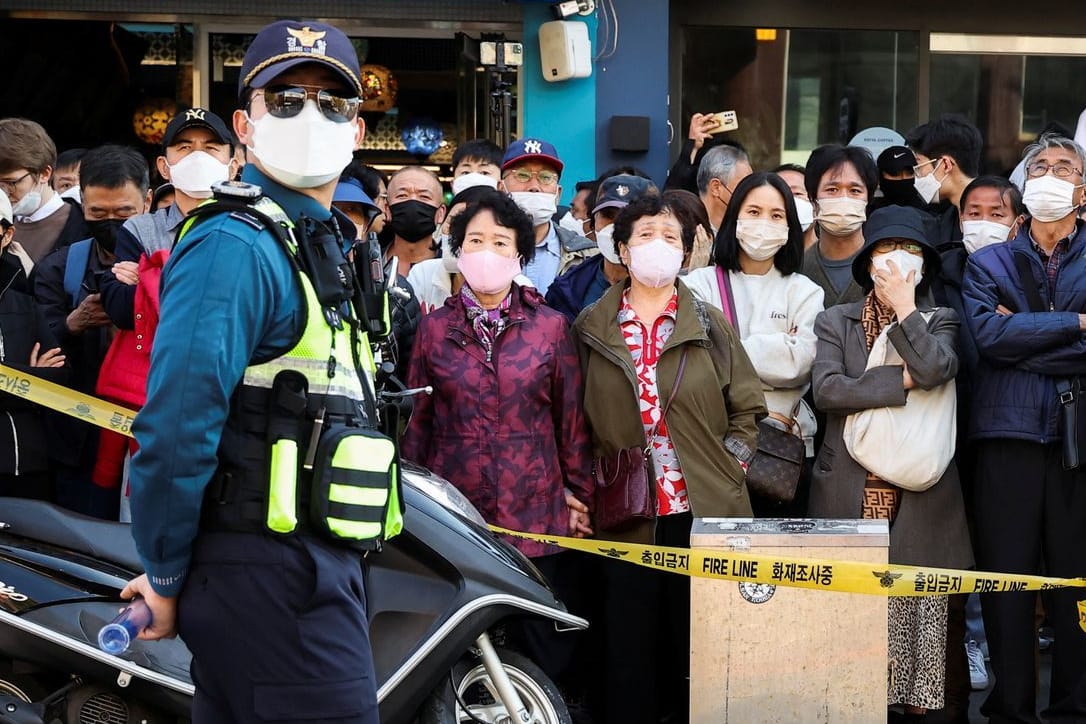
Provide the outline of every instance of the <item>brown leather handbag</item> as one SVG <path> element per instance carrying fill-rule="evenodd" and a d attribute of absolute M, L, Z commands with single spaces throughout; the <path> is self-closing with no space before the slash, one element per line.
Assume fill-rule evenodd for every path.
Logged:
<path fill-rule="evenodd" d="M 795 496 L 806 452 L 805 444 L 799 432 L 799 427 L 794 414 L 788 430 L 783 430 L 765 420 L 758 422 L 757 450 L 749 465 L 746 476 L 746 484 L 750 492 L 771 501 L 787 503 L 792 501 Z"/>
<path fill-rule="evenodd" d="M 646 447 L 635 446 L 622 449 L 613 455 L 597 457 L 592 465 L 596 486 L 595 520 L 597 529 L 603 531 L 620 532 L 656 518 L 656 476 L 651 454 L 652 441 L 677 394 L 684 373 L 687 351 L 684 347 L 681 355 L 675 381 L 669 398 L 656 425 L 646 437 Z"/>

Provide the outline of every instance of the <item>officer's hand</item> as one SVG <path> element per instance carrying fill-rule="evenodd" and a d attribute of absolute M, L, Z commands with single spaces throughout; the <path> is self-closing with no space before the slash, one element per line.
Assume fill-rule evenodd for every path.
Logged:
<path fill-rule="evenodd" d="M 163 597 L 156 593 L 147 578 L 145 573 L 129 582 L 121 593 L 121 598 L 128 600 L 136 596 L 141 596 L 152 612 L 152 624 L 141 632 L 137 638 L 144 640 L 156 640 L 176 637 L 176 613 L 177 599 L 173 597 Z"/>
<path fill-rule="evenodd" d="M 67 317 L 66 324 L 70 334 L 80 334 L 88 329 L 111 325 L 111 320 L 101 304 L 100 294 L 96 293 L 87 296 Z"/>

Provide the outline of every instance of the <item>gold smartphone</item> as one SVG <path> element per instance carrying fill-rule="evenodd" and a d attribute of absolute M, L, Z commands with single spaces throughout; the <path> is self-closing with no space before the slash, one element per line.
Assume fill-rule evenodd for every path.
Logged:
<path fill-rule="evenodd" d="M 729 111 L 723 111 L 715 113 L 710 116 L 716 123 L 715 127 L 707 132 L 713 135 L 723 132 L 737 130 L 739 126 L 736 113 L 733 109 Z"/>

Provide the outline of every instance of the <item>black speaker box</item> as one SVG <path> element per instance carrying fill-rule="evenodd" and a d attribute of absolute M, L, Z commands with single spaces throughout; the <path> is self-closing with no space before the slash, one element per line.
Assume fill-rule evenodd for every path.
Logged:
<path fill-rule="evenodd" d="M 650 119 L 646 116 L 612 116 L 610 124 L 610 145 L 612 151 L 641 152 L 647 152 L 649 148 L 649 139 Z"/>

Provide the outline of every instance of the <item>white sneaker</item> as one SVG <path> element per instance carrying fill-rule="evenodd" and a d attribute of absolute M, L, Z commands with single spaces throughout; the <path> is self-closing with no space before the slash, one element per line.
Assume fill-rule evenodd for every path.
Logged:
<path fill-rule="evenodd" d="M 971 640 L 965 644 L 970 676 L 971 686 L 974 691 L 978 691 L 987 689 L 989 685 L 989 679 L 982 651 L 975 641 Z"/>

